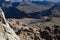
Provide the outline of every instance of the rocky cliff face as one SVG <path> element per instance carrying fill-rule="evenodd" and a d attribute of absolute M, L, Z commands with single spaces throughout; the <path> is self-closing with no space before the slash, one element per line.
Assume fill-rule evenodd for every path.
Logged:
<path fill-rule="evenodd" d="M 5 16 L 2 10 L 0 8 L 0 40 L 19 40 L 19 38 L 15 33 L 12 28 L 11 29 L 5 18 Z"/>

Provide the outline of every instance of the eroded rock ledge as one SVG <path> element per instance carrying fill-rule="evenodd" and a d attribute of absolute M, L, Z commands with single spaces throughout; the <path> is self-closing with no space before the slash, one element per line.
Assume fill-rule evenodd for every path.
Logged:
<path fill-rule="evenodd" d="M 5 18 L 5 16 L 1 8 L 0 9 L 0 40 L 19 40 L 19 38 L 15 33 L 11 27 L 9 25 Z"/>

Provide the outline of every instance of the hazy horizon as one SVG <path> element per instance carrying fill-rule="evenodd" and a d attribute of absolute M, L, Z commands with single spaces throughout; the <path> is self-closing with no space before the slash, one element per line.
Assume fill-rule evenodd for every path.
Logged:
<path fill-rule="evenodd" d="M 60 2 L 60 0 L 30 0 L 33 1 L 45 1 L 56 2 Z M 23 1 L 21 0 L 10 0 L 15 2 L 17 1 L 18 2 Z M 9 1 L 9 0 L 5 0 L 8 1 Z M 28 0 L 26 0 L 26 1 L 27 1 Z"/>

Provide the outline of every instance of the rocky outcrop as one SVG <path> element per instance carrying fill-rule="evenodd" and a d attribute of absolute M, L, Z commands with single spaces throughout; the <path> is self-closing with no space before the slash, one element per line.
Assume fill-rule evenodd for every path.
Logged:
<path fill-rule="evenodd" d="M 2 10 L 1 9 L 0 7 L 0 40 L 19 40 L 19 38 L 15 33 L 11 27 L 9 25 L 5 18 L 5 16 Z"/>
<path fill-rule="evenodd" d="M 18 36 L 19 36 L 20 40 L 60 40 L 59 37 L 60 39 L 60 18 L 58 17 L 59 18 L 55 17 L 48 17 L 46 16 L 41 19 L 32 19 L 28 18 L 24 19 L 25 18 L 21 19 L 8 19 L 8 22 L 10 26 L 15 32 Z"/>

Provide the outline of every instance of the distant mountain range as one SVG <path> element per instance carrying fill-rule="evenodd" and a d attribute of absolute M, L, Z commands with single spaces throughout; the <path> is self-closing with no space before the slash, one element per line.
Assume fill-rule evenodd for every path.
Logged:
<path fill-rule="evenodd" d="M 58 16 L 56 15 L 60 16 L 60 13 L 59 15 L 60 12 L 59 13 L 60 8 L 60 6 L 58 5 L 55 4 L 57 3 L 54 3 L 46 1 L 44 2 L 45 1 L 42 2 L 38 1 L 34 1 L 30 3 L 29 2 L 25 3 L 23 2 L 19 3 L 19 2 L 10 3 L 8 2 L 4 3 L 0 3 L 3 10 L 4 10 L 6 17 L 7 18 L 25 18 L 23 17 L 32 18 L 40 18 L 40 16 L 51 16 L 49 15 Z"/>
<path fill-rule="evenodd" d="M 31 3 L 39 5 L 44 5 L 47 6 L 45 5 L 49 6 L 56 3 L 52 2 L 46 1 L 32 1 Z"/>

